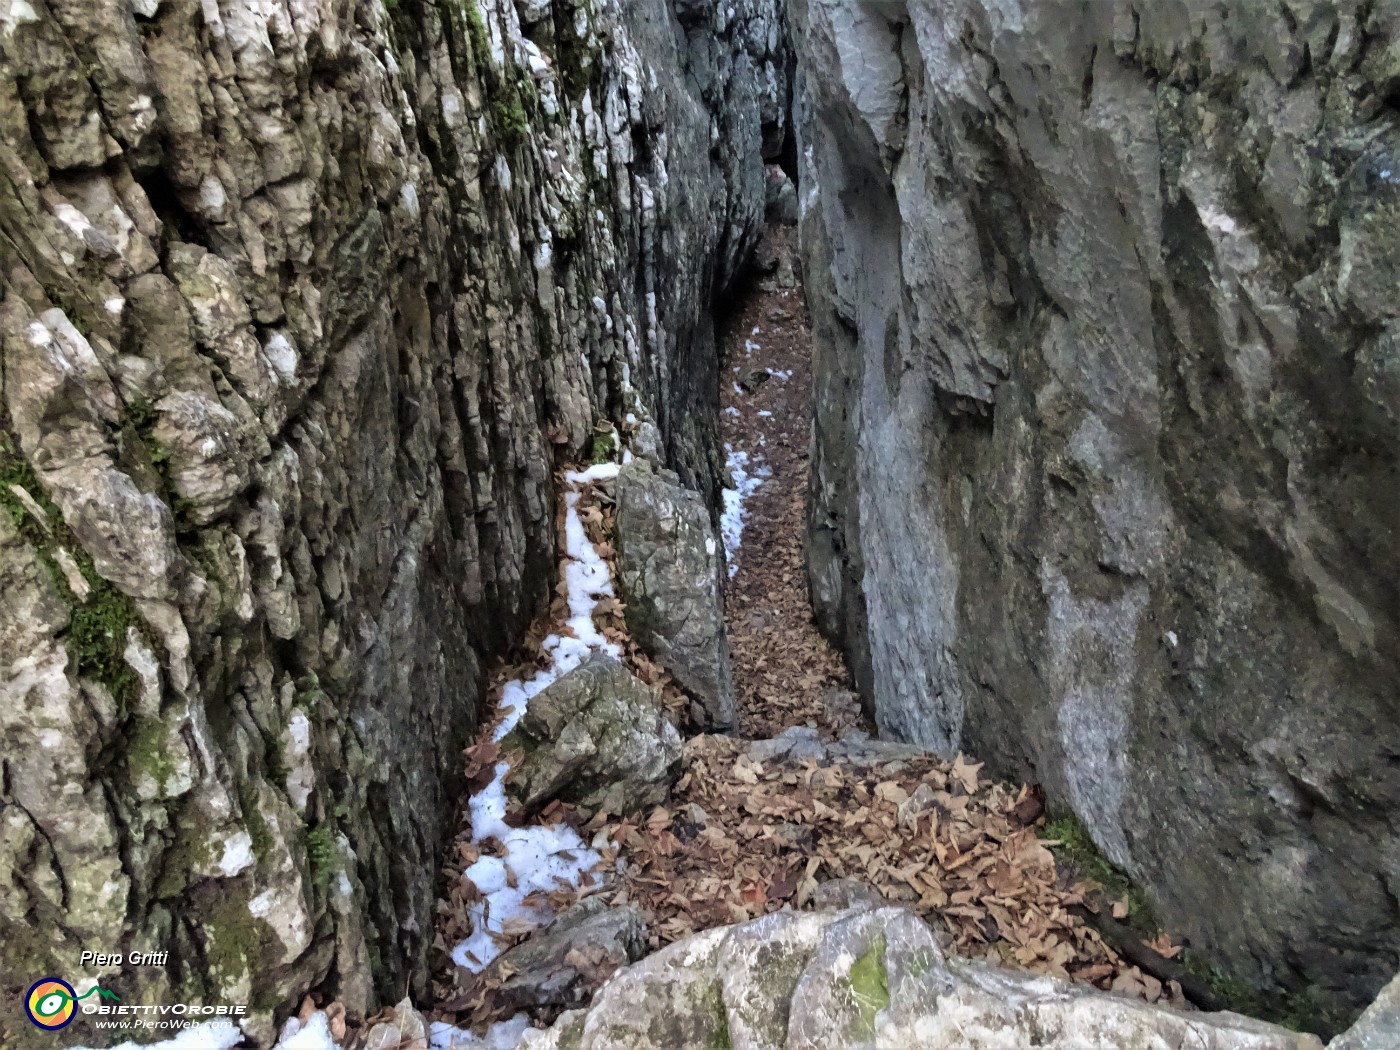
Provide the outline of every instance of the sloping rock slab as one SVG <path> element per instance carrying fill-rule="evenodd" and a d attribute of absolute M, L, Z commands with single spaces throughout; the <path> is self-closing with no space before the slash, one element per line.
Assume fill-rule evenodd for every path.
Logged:
<path fill-rule="evenodd" d="M 637 643 L 664 667 L 693 700 L 692 718 L 700 729 L 728 731 L 736 726 L 736 701 L 724 624 L 721 555 L 710 516 L 700 495 L 682 485 L 676 475 L 636 459 L 622 469 L 617 482 L 617 562 L 628 630 Z"/>
<path fill-rule="evenodd" d="M 601 809 L 613 814 L 627 814 L 663 802 L 679 772 L 683 749 L 679 734 L 659 707 L 650 689 L 613 658 L 596 654 L 531 699 L 518 727 L 502 742 L 506 752 L 523 747 L 525 755 L 509 774 L 506 787 L 530 810 L 538 809 L 556 798 L 573 804 L 589 815 Z"/>
<path fill-rule="evenodd" d="M 619 968 L 643 956 L 647 946 L 646 920 L 640 910 L 630 903 L 612 908 L 595 896 L 577 904 L 522 943 L 502 954 L 488 971 L 488 984 L 500 983 L 494 994 L 499 1004 L 510 1010 L 549 1006 L 571 1008 L 587 1003 L 597 989 Z"/>
<path fill-rule="evenodd" d="M 549 1031 L 527 1033 L 521 1045 L 532 1050 L 627 1048 L 631 1050 L 671 1050 L 678 1047 L 732 1046 L 736 1050 L 813 1050 L 944 1047 L 987 1050 L 1034 1046 L 1049 1050 L 1194 1047 L 1203 1050 L 1321 1050 L 1318 1039 L 1230 1013 L 1189 1014 L 1113 996 L 1057 979 L 1001 969 L 944 955 L 932 931 L 909 910 L 885 908 L 834 913 L 778 913 L 744 924 L 707 931 L 678 942 L 619 973 L 598 993 L 590 1010 L 565 1013 Z"/>

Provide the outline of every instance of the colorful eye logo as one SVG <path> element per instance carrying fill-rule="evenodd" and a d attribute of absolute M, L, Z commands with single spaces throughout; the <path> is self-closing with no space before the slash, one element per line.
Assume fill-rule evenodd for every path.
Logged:
<path fill-rule="evenodd" d="M 30 1020 L 37 1026 L 46 1030 L 62 1029 L 72 1021 L 75 1013 L 76 994 L 71 985 L 61 979 L 49 977 L 36 982 L 30 987 L 25 1000 L 25 1009 Z"/>

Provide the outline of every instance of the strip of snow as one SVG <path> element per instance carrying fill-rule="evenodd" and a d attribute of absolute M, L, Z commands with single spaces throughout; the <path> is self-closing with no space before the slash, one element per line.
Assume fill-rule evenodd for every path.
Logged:
<path fill-rule="evenodd" d="M 612 462 L 604 462 L 592 466 L 581 472 L 575 471 L 569 471 L 565 473 L 565 481 L 575 488 L 579 485 L 586 484 L 601 480 L 610 480 L 616 478 L 620 470 L 619 464 Z"/>
<path fill-rule="evenodd" d="M 478 973 L 501 953 L 491 933 L 499 933 L 510 920 L 525 920 L 540 926 L 550 918 L 547 907 L 525 903 L 532 893 L 580 885 L 585 876 L 601 862 L 601 857 L 587 847 L 574 830 L 565 825 L 515 828 L 505 823 L 507 801 L 504 783 L 508 763 L 497 763 L 492 781 L 469 800 L 474 843 L 495 837 L 503 844 L 503 856 L 483 856 L 463 873 L 484 897 L 472 907 L 473 934 L 453 948 L 454 963 Z M 620 658 L 622 650 L 599 632 L 592 616 L 599 600 L 613 595 L 607 564 L 590 543 L 577 509 L 582 486 L 616 477 L 620 468 L 617 463 L 605 463 L 566 473 L 565 557 L 562 568 L 571 637 L 552 633 L 542 644 L 542 650 L 550 659 L 550 665 L 531 676 L 506 683 L 498 707 L 504 714 L 492 738 L 498 743 L 517 725 L 530 699 L 581 664 L 593 651 Z"/>
<path fill-rule="evenodd" d="M 745 518 L 744 502 L 762 483 L 763 479 L 771 474 L 771 469 L 755 464 L 750 474 L 750 458 L 747 452 L 735 450 L 731 444 L 725 443 L 728 470 L 734 481 L 735 487 L 721 490 L 723 504 L 720 526 L 728 567 L 728 575 L 732 578 L 738 571 L 738 557 Z"/>
<path fill-rule="evenodd" d="M 766 370 L 770 376 L 783 380 L 787 380 L 791 378 L 793 373 L 792 370 L 776 370 L 771 368 Z"/>
<path fill-rule="evenodd" d="M 759 410 L 757 414 L 759 417 L 768 418 L 772 416 L 772 412 L 767 410 Z"/>
<path fill-rule="evenodd" d="M 724 409 L 725 414 L 738 419 L 741 415 L 740 409 L 734 406 L 729 406 Z"/>
<path fill-rule="evenodd" d="M 328 1017 L 323 1011 L 315 1011 L 304 1024 L 296 1017 L 289 1018 L 284 1025 L 279 1039 L 273 1050 L 339 1050 L 331 1035 Z"/>
<path fill-rule="evenodd" d="M 430 1045 L 433 1050 L 515 1050 L 525 1030 L 530 1027 L 529 1017 L 522 1012 L 506 1020 L 491 1025 L 483 1036 L 478 1037 L 469 1032 L 443 1022 L 432 1022 L 430 1026 Z"/>
<path fill-rule="evenodd" d="M 745 348 L 746 354 L 752 354 L 753 352 L 761 349 L 761 345 L 751 339 L 746 339 L 745 344 Z"/>

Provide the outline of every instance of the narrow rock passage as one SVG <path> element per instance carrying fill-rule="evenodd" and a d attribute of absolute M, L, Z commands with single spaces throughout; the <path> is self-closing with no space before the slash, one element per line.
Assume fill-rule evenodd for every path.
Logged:
<path fill-rule="evenodd" d="M 843 665 L 812 622 L 804 561 L 805 509 L 811 421 L 810 333 L 805 300 L 797 278 L 793 230 L 774 226 L 759 262 L 773 268 L 744 299 L 723 330 L 722 412 L 725 447 L 736 485 L 726 492 L 725 540 L 731 558 L 727 596 L 728 633 L 743 736 L 772 737 L 791 726 L 806 725 L 836 732 L 861 724 L 862 716 Z"/>
<path fill-rule="evenodd" d="M 740 737 L 701 735 L 687 741 L 685 770 L 668 803 L 639 818 L 605 824 L 591 842 L 617 877 L 604 894 L 613 903 L 639 904 L 647 915 L 653 949 L 700 930 L 786 909 L 827 906 L 867 895 L 912 907 L 947 936 L 960 955 L 1077 979 L 1150 1001 L 1186 1005 L 1180 987 L 1159 981 L 1121 959 L 1074 910 L 1084 904 L 1087 888 L 1062 867 L 1036 833 L 1045 810 L 1030 786 L 987 782 L 979 764 L 959 755 L 952 763 L 899 743 L 871 740 L 843 663 L 812 623 L 804 558 L 811 390 L 809 321 L 797 274 L 793 230 L 771 228 L 758 260 L 766 273 L 723 328 L 723 434 L 734 482 L 727 492 L 723 528 L 730 561 L 726 616 L 740 720 Z M 1164 935 L 1156 946 L 1176 951 Z"/>
<path fill-rule="evenodd" d="M 695 932 L 783 910 L 840 907 L 857 900 L 884 901 L 914 909 L 962 956 L 1079 980 L 1152 1002 L 1186 1005 L 1179 986 L 1157 980 L 1120 958 L 1082 918 L 1087 888 L 1063 869 L 1038 835 L 1044 808 L 1030 786 L 985 781 L 979 764 L 959 755 L 951 763 L 914 747 L 870 739 L 842 662 L 811 621 L 803 550 L 810 422 L 809 330 L 804 300 L 797 279 L 791 229 L 769 231 L 766 273 L 723 326 L 723 435 L 730 466 L 721 531 L 730 560 L 726 612 L 741 731 L 738 736 L 701 734 L 686 742 L 681 772 L 665 804 L 591 816 L 557 802 L 535 817 L 472 806 L 449 863 L 448 892 L 441 905 L 440 949 L 460 948 L 439 986 L 435 1046 L 509 1046 L 528 1020 L 548 1024 L 566 1006 L 579 1005 L 642 945 L 656 950 Z M 565 577 L 549 617 L 530 634 L 527 666 L 501 670 L 495 692 L 506 709 L 554 679 L 553 645 L 609 651 L 653 691 L 673 720 L 683 721 L 684 698 L 672 680 L 637 649 L 608 580 L 616 577 L 614 465 L 568 474 Z M 501 781 L 499 733 L 469 751 L 468 774 L 482 785 Z M 507 847 L 516 840 L 554 844 L 544 866 L 529 851 L 520 864 Z M 568 912 L 563 933 L 538 925 Z M 572 581 L 569 567 L 586 563 L 590 580 Z M 524 987 L 550 990 L 548 1000 L 518 993 Z M 491 1026 L 483 1043 L 464 1032 Z M 614 933 L 634 922 L 635 936 Z M 1163 936 L 1154 947 L 1176 951 Z M 505 913 L 491 913 L 498 894 Z"/>

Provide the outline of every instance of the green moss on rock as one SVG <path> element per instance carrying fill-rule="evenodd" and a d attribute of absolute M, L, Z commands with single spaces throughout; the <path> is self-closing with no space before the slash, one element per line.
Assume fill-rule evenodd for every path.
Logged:
<path fill-rule="evenodd" d="M 0 432 L 0 502 L 21 534 L 32 546 L 52 577 L 58 594 L 71 606 L 67 630 L 61 633 L 68 650 L 72 673 L 104 684 L 121 707 L 129 707 L 137 697 L 141 680 L 125 659 L 129 628 L 135 626 L 145 636 L 133 602 L 97 573 L 90 555 L 79 545 L 38 478 L 9 435 Z M 60 546 L 70 551 L 90 591 L 84 600 L 75 595 L 54 553 Z M 10 486 L 20 485 L 46 517 L 41 522 Z"/>
<path fill-rule="evenodd" d="M 272 833 L 258 806 L 255 792 L 249 785 L 242 785 L 238 791 L 243 820 L 251 840 L 254 856 L 259 859 L 265 856 L 272 850 L 274 843 Z"/>
<path fill-rule="evenodd" d="M 233 987 L 246 975 L 254 975 L 263 956 L 264 942 L 273 937 L 265 922 L 250 915 L 245 900 L 239 894 L 232 894 L 216 903 L 205 915 L 201 926 L 204 953 L 210 975 L 219 986 Z"/>
<path fill-rule="evenodd" d="M 1130 877 L 1102 854 L 1082 822 L 1072 813 L 1057 814 L 1041 828 L 1041 837 L 1057 842 L 1051 849 L 1070 866 L 1074 874 L 1098 884 L 1111 899 L 1128 899 L 1128 923 L 1142 934 L 1155 935 L 1161 928 L 1150 901 Z"/>
<path fill-rule="evenodd" d="M 176 768 L 168 747 L 169 734 L 165 725 L 157 719 L 144 719 L 138 719 L 127 743 L 126 750 L 127 767 L 135 780 L 143 774 L 151 777 L 163 794 L 171 776 L 175 773 Z"/>
<path fill-rule="evenodd" d="M 876 1018 L 890 1003 L 887 972 L 884 961 L 886 946 L 885 936 L 882 932 L 875 939 L 870 948 L 853 962 L 849 974 L 852 996 L 857 1012 L 857 1028 L 860 1035 L 866 1038 L 874 1035 Z"/>
<path fill-rule="evenodd" d="M 305 846 L 313 885 L 323 889 L 328 886 L 331 878 L 338 866 L 336 862 L 336 831 L 331 825 L 321 825 L 307 830 L 305 834 Z"/>

